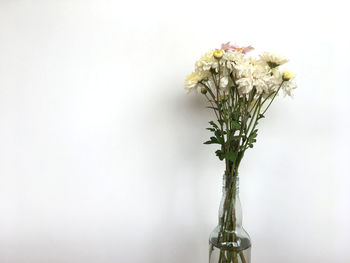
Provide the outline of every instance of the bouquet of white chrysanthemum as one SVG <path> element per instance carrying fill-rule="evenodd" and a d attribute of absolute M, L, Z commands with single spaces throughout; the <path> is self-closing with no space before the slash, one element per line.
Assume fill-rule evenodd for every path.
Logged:
<path fill-rule="evenodd" d="M 219 144 L 219 149 L 215 152 L 219 159 L 225 161 L 224 192 L 220 213 L 219 225 L 212 234 L 210 240 L 211 247 L 210 256 L 210 262 L 246 263 L 250 261 L 250 239 L 239 223 L 240 214 L 238 202 L 238 169 L 245 152 L 248 148 L 252 148 L 256 140 L 258 132 L 257 126 L 260 119 L 264 118 L 266 112 L 275 98 L 281 91 L 286 95 L 292 96 L 292 90 L 296 88 L 296 84 L 292 80 L 295 75 L 287 71 L 280 71 L 279 67 L 289 61 L 282 56 L 265 52 L 258 58 L 253 58 L 245 54 L 254 48 L 250 47 L 240 47 L 227 43 L 222 45 L 220 49 L 208 51 L 201 59 L 195 63 L 195 71 L 186 77 L 185 88 L 190 92 L 198 89 L 206 97 L 209 103 L 208 107 L 214 111 L 217 121 L 210 121 L 208 130 L 214 134 L 204 144 Z M 244 243 L 246 247 L 242 247 Z"/>

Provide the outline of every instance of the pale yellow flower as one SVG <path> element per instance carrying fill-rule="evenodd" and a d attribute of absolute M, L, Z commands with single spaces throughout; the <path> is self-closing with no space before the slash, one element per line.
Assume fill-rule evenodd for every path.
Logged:
<path fill-rule="evenodd" d="M 283 73 L 282 79 L 285 81 L 288 81 L 295 77 L 295 76 L 296 75 L 291 72 L 287 70 L 286 69 Z"/>
<path fill-rule="evenodd" d="M 198 83 L 198 82 L 202 80 L 202 76 L 195 72 L 192 73 L 186 77 L 185 82 L 185 89 L 189 92 L 196 90 Z"/>
<path fill-rule="evenodd" d="M 203 74 L 207 74 L 203 72 L 209 71 L 212 68 L 216 68 L 218 63 L 213 54 L 215 52 L 211 50 L 202 56 L 195 64 L 195 71 L 200 73 Z"/>
<path fill-rule="evenodd" d="M 268 53 L 269 52 L 264 52 L 264 53 L 260 55 L 261 60 L 265 62 L 271 69 L 279 66 L 288 62 L 288 59 L 278 54 Z"/>

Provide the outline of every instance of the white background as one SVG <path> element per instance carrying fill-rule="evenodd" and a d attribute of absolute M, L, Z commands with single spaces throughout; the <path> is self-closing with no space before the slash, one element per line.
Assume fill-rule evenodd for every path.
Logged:
<path fill-rule="evenodd" d="M 0 0 L 0 263 L 180 263 L 208 262 L 208 235 L 217 223 L 217 211 L 221 194 L 221 177 L 224 165 L 214 156 L 215 147 L 201 144 L 208 138 L 207 123 L 213 116 L 205 110 L 203 98 L 198 94 L 187 95 L 183 88 L 184 76 L 192 71 L 194 62 L 205 52 L 227 41 L 256 47 L 253 56 L 265 50 L 280 53 L 292 59 L 289 66 L 296 73 L 298 86 L 293 99 L 280 97 L 262 122 L 256 146 L 246 154 L 241 167 L 241 197 L 244 215 L 244 224 L 253 241 L 252 263 L 350 263 L 350 157 L 350 129 L 349 16 L 344 1 L 202 1 L 164 1 L 160 0 L 136 1 L 79 0 Z"/>

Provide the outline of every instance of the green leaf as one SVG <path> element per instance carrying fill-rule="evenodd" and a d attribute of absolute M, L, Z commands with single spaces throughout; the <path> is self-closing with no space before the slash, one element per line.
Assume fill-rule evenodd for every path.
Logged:
<path fill-rule="evenodd" d="M 221 131 L 220 130 L 216 130 L 215 133 L 215 135 L 216 137 L 221 139 Z"/>
<path fill-rule="evenodd" d="M 212 137 L 210 138 L 215 138 L 216 139 L 218 144 L 223 144 L 224 143 L 221 137 L 216 137 L 218 138 Z"/>
<path fill-rule="evenodd" d="M 258 129 L 254 130 L 250 136 L 250 139 L 253 139 L 257 137 L 257 134 L 258 130 L 256 130 Z"/>
<path fill-rule="evenodd" d="M 208 130 L 213 132 L 217 131 L 213 128 L 205 128 Z"/>
<path fill-rule="evenodd" d="M 205 144 L 221 144 L 221 142 L 215 137 L 210 137 L 210 141 L 207 141 L 203 143 Z"/>
<path fill-rule="evenodd" d="M 223 154 L 224 153 L 220 150 L 218 150 L 214 153 L 216 153 L 216 157 L 217 155 L 219 159 L 222 160 L 224 159 Z"/>
<path fill-rule="evenodd" d="M 230 161 L 235 162 L 235 161 L 237 157 L 237 155 L 233 152 L 230 152 L 226 153 L 222 156 L 225 158 Z"/>
<path fill-rule="evenodd" d="M 235 129 L 240 130 L 241 129 L 241 125 L 239 124 L 240 123 L 234 120 L 233 119 L 231 123 L 232 125 Z"/>
<path fill-rule="evenodd" d="M 211 124 L 214 128 L 218 129 L 218 126 L 212 121 L 210 121 L 209 124 Z"/>

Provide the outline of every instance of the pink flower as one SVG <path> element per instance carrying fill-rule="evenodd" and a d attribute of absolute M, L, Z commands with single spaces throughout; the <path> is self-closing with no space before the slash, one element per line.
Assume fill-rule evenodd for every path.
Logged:
<path fill-rule="evenodd" d="M 237 46 L 239 45 L 230 45 L 230 42 L 225 43 L 227 44 L 222 44 L 221 47 L 222 50 L 227 51 L 229 50 L 234 51 L 240 52 L 244 54 L 245 54 L 250 51 L 254 49 L 252 46 L 242 47 Z"/>

